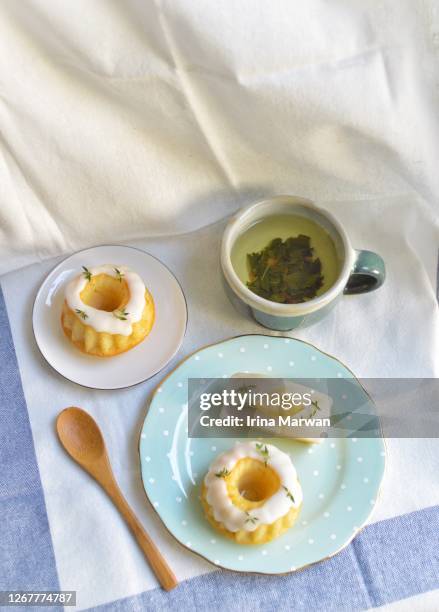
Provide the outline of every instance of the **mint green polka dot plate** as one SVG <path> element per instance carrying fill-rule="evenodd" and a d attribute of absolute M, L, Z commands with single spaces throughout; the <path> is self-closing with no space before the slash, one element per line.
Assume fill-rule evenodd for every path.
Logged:
<path fill-rule="evenodd" d="M 303 505 L 297 523 L 282 536 L 264 545 L 252 546 L 237 545 L 214 530 L 204 517 L 199 497 L 202 480 L 214 457 L 235 445 L 235 439 L 216 438 L 189 439 L 187 435 L 187 382 L 189 378 L 219 378 L 247 370 L 281 378 L 349 378 L 356 382 L 353 374 L 337 360 L 307 343 L 288 338 L 259 335 L 250 335 L 233 338 L 201 349 L 180 364 L 154 392 L 142 430 L 139 445 L 142 477 L 147 497 L 169 531 L 182 545 L 220 567 L 236 571 L 275 574 L 291 572 L 334 555 L 348 544 L 368 519 L 373 509 L 384 473 L 385 459 L 384 441 L 379 438 L 360 438 L 326 439 L 321 445 L 310 445 L 291 440 L 278 438 L 268 441 L 290 455 L 296 467 L 304 495 Z M 365 395 L 365 401 L 373 413 L 372 401 L 357 382 L 353 387 Z M 343 401 L 349 402 L 349 397 L 343 396 Z"/>

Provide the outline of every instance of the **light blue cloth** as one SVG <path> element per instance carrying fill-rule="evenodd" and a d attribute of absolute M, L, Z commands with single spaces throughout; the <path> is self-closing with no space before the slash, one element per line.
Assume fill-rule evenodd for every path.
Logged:
<path fill-rule="evenodd" d="M 59 589 L 57 572 L 43 494 L 26 405 L 2 292 L 0 287 L 0 541 L 0 590 L 39 589 Z"/>
<path fill-rule="evenodd" d="M 437 535 L 439 531 L 439 507 L 434 507 L 377 523 L 365 528 L 347 548 L 333 558 L 292 575 L 276 577 L 238 575 L 222 571 L 186 581 L 169 594 L 159 589 L 100 607 L 94 610 L 150 611 L 155 612 L 173 610 L 210 610 L 266 612 L 301 610 L 341 611 L 364 610 L 415 595 L 438 587 L 439 549 L 437 545 Z"/>

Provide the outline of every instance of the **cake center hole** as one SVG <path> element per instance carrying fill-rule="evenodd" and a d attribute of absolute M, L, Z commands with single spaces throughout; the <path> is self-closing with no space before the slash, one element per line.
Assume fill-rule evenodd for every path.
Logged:
<path fill-rule="evenodd" d="M 271 468 L 258 461 L 254 461 L 241 475 L 237 484 L 240 495 L 248 501 L 257 502 L 265 500 L 269 498 L 278 490 L 280 483 L 277 473 Z"/>
<path fill-rule="evenodd" d="M 81 300 L 87 305 L 102 311 L 111 312 L 118 310 L 124 307 L 128 301 L 129 297 L 129 291 L 125 280 L 121 281 L 113 277 L 106 274 L 100 274 L 93 277 L 80 294 Z"/>

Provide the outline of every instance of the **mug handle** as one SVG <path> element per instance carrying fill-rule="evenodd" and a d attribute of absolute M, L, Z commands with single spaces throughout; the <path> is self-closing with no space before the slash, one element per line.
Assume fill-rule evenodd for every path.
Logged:
<path fill-rule="evenodd" d="M 384 282 L 386 274 L 384 261 L 379 254 L 366 250 L 356 250 L 356 259 L 346 286 L 344 290 L 344 294 L 357 294 L 369 292 L 379 288 Z"/>

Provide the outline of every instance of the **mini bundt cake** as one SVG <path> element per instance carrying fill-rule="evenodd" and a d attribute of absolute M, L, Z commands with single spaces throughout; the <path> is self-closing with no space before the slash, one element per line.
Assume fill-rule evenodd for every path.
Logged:
<path fill-rule="evenodd" d="M 72 280 L 67 287 L 61 317 L 61 322 L 65 335 L 78 349 L 88 354 L 103 357 L 111 357 L 129 350 L 141 342 L 150 333 L 154 320 L 154 300 L 139 275 L 125 266 L 103 265 L 88 269 L 83 266 L 83 272 Z"/>
<path fill-rule="evenodd" d="M 236 443 L 233 449 L 220 455 L 212 464 L 204 480 L 202 487 L 201 499 L 206 516 L 213 527 L 224 535 L 240 544 L 263 544 L 279 536 L 291 527 L 297 519 L 303 499 L 302 490 L 298 480 L 295 468 L 289 456 L 272 445 L 255 442 Z"/>

